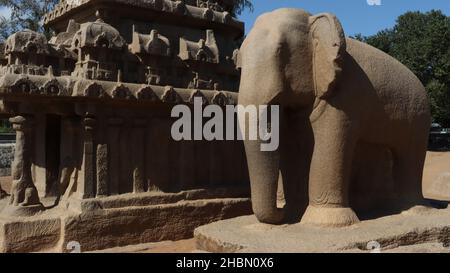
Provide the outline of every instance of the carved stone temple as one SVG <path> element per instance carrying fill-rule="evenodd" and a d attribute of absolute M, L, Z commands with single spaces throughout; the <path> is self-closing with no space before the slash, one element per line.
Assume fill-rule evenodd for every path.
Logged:
<path fill-rule="evenodd" d="M 66 251 L 67 243 L 73 241 L 79 242 L 83 251 L 144 242 L 182 239 L 191 236 L 195 227 L 214 221 L 251 213 L 247 168 L 243 144 L 237 141 L 174 141 L 171 137 L 171 108 L 177 104 L 192 105 L 195 97 L 203 98 L 203 104 L 236 105 L 240 72 L 237 66 L 238 40 L 244 35 L 244 24 L 231 16 L 233 0 L 138 0 L 83 0 L 75 1 L 61 0 L 55 9 L 43 17 L 45 25 L 56 32 L 50 40 L 42 34 L 26 30 L 14 34 L 5 41 L 0 70 L 0 94 L 2 115 L 8 115 L 18 136 L 12 170 L 13 181 L 10 195 L 0 201 L 0 252 L 22 252 L 47 250 Z"/>

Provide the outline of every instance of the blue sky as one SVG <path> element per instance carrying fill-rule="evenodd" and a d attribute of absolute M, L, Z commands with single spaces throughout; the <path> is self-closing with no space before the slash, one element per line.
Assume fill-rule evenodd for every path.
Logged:
<path fill-rule="evenodd" d="M 246 23 L 246 32 L 250 30 L 254 22 L 259 15 L 272 10 L 285 7 L 300 8 L 304 9 L 314 14 L 322 12 L 330 12 L 335 14 L 340 20 L 343 26 L 347 36 L 353 35 L 359 33 L 366 35 L 376 34 L 379 30 L 394 26 L 397 17 L 407 11 L 428 11 L 434 9 L 440 9 L 446 14 L 450 16 L 450 0 L 381 0 L 381 6 L 372 6 L 368 5 L 367 0 L 253 0 L 254 6 L 254 13 L 246 11 L 238 18 Z"/>
<path fill-rule="evenodd" d="M 9 17 L 10 13 L 9 9 L 8 9 L 4 7 L 0 8 L 0 16 Z"/>
<path fill-rule="evenodd" d="M 372 6 L 368 5 L 367 0 L 251 0 L 254 4 L 254 12 L 246 11 L 238 18 L 246 23 L 246 33 L 250 30 L 254 22 L 258 16 L 266 12 L 279 8 L 285 7 L 302 8 L 314 14 L 322 12 L 330 12 L 336 14 L 343 25 L 345 31 L 348 36 L 360 33 L 364 35 L 371 35 L 377 33 L 379 30 L 394 26 L 397 17 L 407 11 L 428 11 L 432 9 L 440 9 L 446 14 L 450 16 L 450 0 L 381 0 L 381 6 Z M 8 16 L 9 12 L 7 9 L 0 9 L 0 15 Z"/>

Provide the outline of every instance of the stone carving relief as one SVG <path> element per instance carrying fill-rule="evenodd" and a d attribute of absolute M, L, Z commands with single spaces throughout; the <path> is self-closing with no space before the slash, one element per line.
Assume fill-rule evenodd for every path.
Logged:
<path fill-rule="evenodd" d="M 41 93 L 54 96 L 59 95 L 68 95 L 65 87 L 57 80 L 53 78 L 44 83 L 44 84 L 41 88 Z"/>
<path fill-rule="evenodd" d="M 96 83 L 97 82 L 92 82 L 86 87 L 84 91 L 84 95 L 87 97 L 92 97 L 96 98 L 103 97 L 105 92 L 102 87 L 102 86 Z"/>
<path fill-rule="evenodd" d="M 228 98 L 221 92 L 217 92 L 213 98 L 212 101 L 213 103 L 224 107 L 225 106 L 228 104 Z"/>
<path fill-rule="evenodd" d="M 70 52 L 61 47 L 49 43 L 44 35 L 30 30 L 23 30 L 12 35 L 5 41 L 4 48 L 4 58 L 6 58 L 6 65 L 0 68 L 0 74 L 12 73 L 17 74 L 40 75 L 47 75 L 49 65 L 57 64 L 58 66 L 57 74 L 61 74 L 61 71 L 70 70 L 73 62 L 74 55 Z"/>
<path fill-rule="evenodd" d="M 137 98 L 141 100 L 159 101 L 159 99 L 158 97 L 151 88 L 152 87 L 147 86 L 143 86 L 143 87 L 139 89 L 136 95 Z"/>
<path fill-rule="evenodd" d="M 75 69 L 72 75 L 75 76 L 88 79 L 101 80 L 108 80 L 110 81 L 116 78 L 118 69 L 119 69 L 118 63 L 120 63 L 120 53 L 124 50 L 126 43 L 125 41 L 117 30 L 99 19 L 97 21 L 90 23 L 82 24 L 72 39 L 71 49 L 76 52 L 78 57 Z"/>
<path fill-rule="evenodd" d="M 178 104 L 182 102 L 183 101 L 179 94 L 175 91 L 173 87 L 169 86 L 168 85 L 165 89 L 164 93 L 162 97 L 162 101 L 165 102 L 169 103 Z"/>
<path fill-rule="evenodd" d="M 39 90 L 33 81 L 31 81 L 27 76 L 23 76 L 18 79 L 11 85 L 10 90 L 11 93 L 20 94 L 20 93 L 25 94 L 31 94 L 39 92 Z"/>
<path fill-rule="evenodd" d="M 223 12 L 224 10 L 224 8 L 219 4 L 217 0 L 194 0 L 196 1 L 196 5 L 201 8 L 205 8 L 220 12 Z"/>
<path fill-rule="evenodd" d="M 58 33 L 48 41 L 42 34 L 27 30 L 17 33 L 8 38 L 4 45 L 4 55 L 2 60 L 6 65 L 0 66 L 0 75 L 9 73 L 18 74 L 47 76 L 51 67 L 53 76 L 71 76 L 75 78 L 106 81 L 113 81 L 117 78 L 118 70 L 122 71 L 125 82 L 139 83 L 153 85 L 170 85 L 182 88 L 207 89 L 211 90 L 218 89 L 222 82 L 239 73 L 236 68 L 235 54 L 231 52 L 224 53 L 225 59 L 221 64 L 219 48 L 214 30 L 209 29 L 204 32 L 203 37 L 196 42 L 183 37 L 170 37 L 160 33 L 159 28 L 151 27 L 148 34 L 139 32 L 135 29 L 144 29 L 142 23 L 138 28 L 133 25 L 130 44 L 125 40 L 117 29 L 100 18 L 103 12 L 96 12 L 98 19 L 92 22 L 78 23 L 72 19 L 68 21 L 66 30 Z M 217 75 L 217 71 L 227 71 L 222 75 Z M 154 1 L 154 4 L 162 3 L 166 1 Z M 233 91 L 237 89 L 234 85 L 230 85 Z M 210 8 L 204 12 L 213 12 Z M 178 54 L 173 53 L 178 50 Z"/>
<path fill-rule="evenodd" d="M 219 63 L 219 52 L 213 30 L 206 30 L 206 40 L 201 39 L 197 42 L 189 41 L 183 38 L 180 38 L 180 49 L 179 56 L 182 60 L 186 61 L 187 60 L 204 62 L 213 63 Z"/>
<path fill-rule="evenodd" d="M 131 92 L 127 87 L 120 83 L 118 83 L 114 88 L 111 93 L 111 94 L 113 98 L 124 99 L 130 99 L 134 98 Z"/>
<path fill-rule="evenodd" d="M 422 172 L 427 149 L 428 133 L 431 122 L 429 103 L 425 88 L 408 68 L 382 51 L 350 38 L 346 38 L 341 22 L 332 14 L 324 13 L 313 15 L 301 9 L 278 9 L 261 17 L 241 47 L 243 68 L 239 93 L 239 105 L 278 105 L 283 109 L 303 114 L 280 114 L 280 124 L 285 124 L 286 139 L 280 141 L 279 150 L 262 151 L 253 141 L 245 141 L 252 191 L 252 206 L 259 221 L 274 224 L 301 219 L 302 224 L 336 227 L 348 226 L 359 222 L 358 212 L 372 213 L 376 211 L 386 215 L 424 203 L 422 192 Z M 283 174 L 282 180 L 287 206 L 281 209 L 277 205 L 277 192 L 280 170 Z M 266 43 L 268 31 L 277 30 L 277 35 L 269 36 L 279 46 L 277 51 Z M 292 88 L 285 88 L 293 83 L 293 78 L 285 75 L 305 75 L 294 80 L 310 79 Z M 301 199 L 290 195 L 292 188 L 303 186 Z M 388 151 L 375 157 L 372 151 Z M 376 184 L 379 192 L 371 190 L 371 184 Z M 239 115 L 240 121 L 244 122 L 245 116 Z M 301 93 L 301 99 L 293 98 Z M 315 109 L 311 111 L 302 112 L 306 109 Z M 292 150 L 302 145 L 302 149 Z M 387 166 L 384 171 L 379 166 Z M 390 128 L 387 133 L 383 128 Z"/>
<path fill-rule="evenodd" d="M 75 238 L 87 229 L 80 221 L 89 214 L 86 224 L 90 225 L 93 214 L 108 218 L 102 231 L 119 230 L 111 238 L 88 228 L 92 238 L 105 239 L 105 246 L 129 231 L 128 224 L 143 217 L 153 218 L 147 214 L 131 213 L 121 228 L 108 214 L 108 208 L 125 212 L 161 204 L 171 207 L 169 212 L 187 218 L 178 209 L 178 202 L 194 195 L 193 206 L 207 198 L 205 211 L 186 212 L 191 216 L 206 221 L 234 215 L 231 206 L 244 213 L 249 210 L 249 202 L 246 198 L 248 177 L 245 170 L 237 170 L 233 175 L 229 174 L 244 158 L 243 151 L 228 143 L 230 152 L 238 154 L 243 159 L 229 164 L 222 164 L 225 160 L 220 151 L 205 141 L 198 143 L 176 142 L 170 137 L 173 120 L 169 110 L 176 104 L 191 105 L 198 96 L 204 105 L 210 103 L 225 104 L 212 89 L 221 90 L 221 83 L 239 75 L 230 59 L 235 46 L 233 42 L 245 33 L 243 23 L 231 18 L 222 1 L 120 0 L 87 0 L 73 1 L 63 0 L 42 19 L 56 34 L 48 39 L 44 35 L 28 30 L 16 33 L 0 44 L 0 114 L 14 116 L 11 121 L 17 133 L 17 143 L 12 171 L 13 180 L 9 202 L 2 201 L 1 228 L 7 226 L 6 221 L 20 222 L 20 227 L 5 233 L 0 241 L 0 251 L 20 250 L 39 251 L 41 247 L 58 249 L 67 236 L 79 241 L 85 250 L 93 249 L 91 238 Z M 190 221 L 189 227 L 183 227 L 183 235 L 192 230 L 199 221 Z M 237 87 L 223 92 L 237 98 Z M 152 222 L 152 229 L 161 227 L 162 218 Z M 227 185 L 219 181 L 227 176 L 232 177 Z M 0 199 L 8 196 L 0 186 Z M 171 219 L 170 228 L 177 225 L 178 219 Z M 142 234 L 143 225 L 138 225 L 139 229 L 131 232 Z M 230 211 L 223 214 L 219 203 Z M 155 236 L 151 229 L 146 239 Z M 214 172 L 204 165 L 214 165 Z M 76 228 L 76 234 L 69 230 L 69 226 Z M 59 216 L 69 216 L 68 222 Z M 37 217 L 14 218 L 37 215 Z"/>
<path fill-rule="evenodd" d="M 145 54 L 170 57 L 171 53 L 171 47 L 170 42 L 168 38 L 160 34 L 157 30 L 153 29 L 148 35 L 139 33 L 133 30 L 133 40 L 130 46 L 131 52 L 135 54 Z"/>
<path fill-rule="evenodd" d="M 37 190 L 32 179 L 31 168 L 31 153 L 33 149 L 33 121 L 32 117 L 21 116 L 17 116 L 10 119 L 10 120 L 16 133 L 16 143 L 14 159 L 12 166 L 12 174 L 13 182 L 11 188 L 11 195 L 9 204 L 3 211 L 3 213 L 13 216 L 27 216 L 35 214 L 43 210 L 44 208 L 40 201 Z"/>
<path fill-rule="evenodd" d="M 202 100 L 202 105 L 204 106 L 208 104 L 208 100 L 200 90 L 197 90 L 193 91 L 189 100 L 192 103 L 194 103 L 194 99 L 197 98 L 201 98 Z"/>

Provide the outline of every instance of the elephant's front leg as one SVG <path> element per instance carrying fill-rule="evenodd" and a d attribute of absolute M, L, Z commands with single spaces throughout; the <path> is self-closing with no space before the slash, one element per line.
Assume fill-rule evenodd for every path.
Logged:
<path fill-rule="evenodd" d="M 302 223 L 326 226 L 338 227 L 351 225 L 359 221 L 357 216 L 349 206 L 349 202 L 348 195 L 352 161 L 355 148 L 357 135 L 355 125 L 341 112 L 336 109 L 326 112 L 317 121 L 313 123 L 314 141 L 314 150 L 311 163 L 309 179 L 309 205 L 302 219 Z"/>

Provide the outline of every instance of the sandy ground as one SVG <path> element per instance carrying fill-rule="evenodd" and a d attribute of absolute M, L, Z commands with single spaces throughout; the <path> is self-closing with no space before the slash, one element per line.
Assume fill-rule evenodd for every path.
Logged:
<path fill-rule="evenodd" d="M 95 253 L 188 253 L 197 252 L 195 245 L 195 239 L 186 239 L 188 240 L 172 241 L 167 241 L 155 243 L 150 243 L 137 245 L 133 245 L 108 249 L 105 250 L 95 251 Z"/>
<path fill-rule="evenodd" d="M 450 172 L 450 152 L 428 152 L 425 163 L 423 177 L 423 183 L 424 193 L 425 197 L 432 199 L 436 197 L 426 191 L 430 188 L 430 184 L 438 178 L 441 174 Z"/>
<path fill-rule="evenodd" d="M 170 241 L 161 242 L 136 245 L 114 248 L 106 250 L 102 250 L 101 252 L 140 253 L 182 253 L 197 252 L 194 239 L 188 239 L 174 242 Z M 450 172 L 450 152 L 429 152 L 428 151 L 424 169 L 423 183 L 425 188 L 441 174 L 445 172 Z M 432 249 L 436 246 L 421 245 L 406 247 L 403 249 L 397 249 L 397 251 L 412 252 L 433 252 Z M 11 177 L 0 177 L 0 182 L 2 187 L 6 192 L 10 191 Z M 421 251 L 426 250 L 428 251 Z"/>

